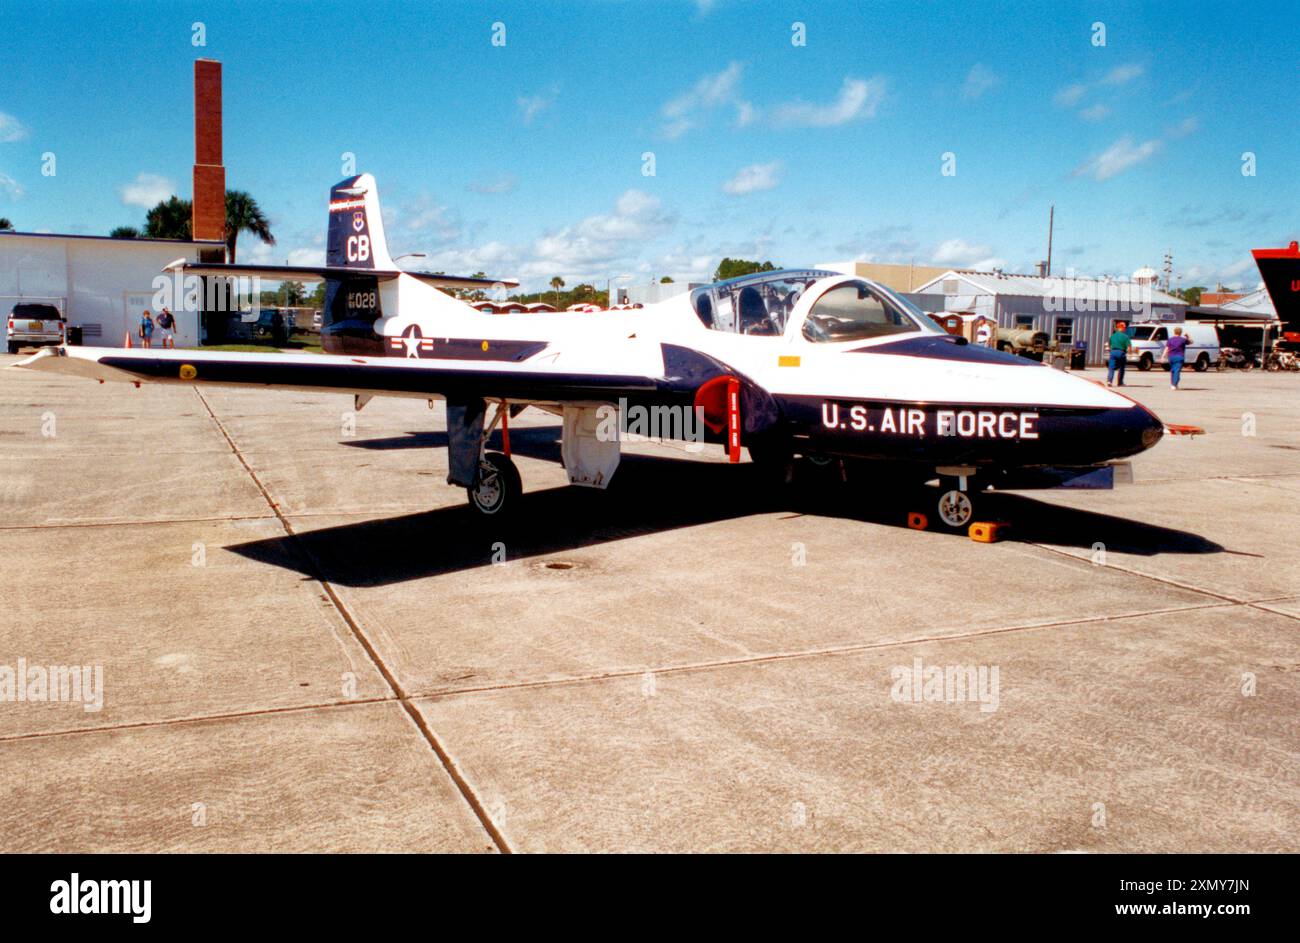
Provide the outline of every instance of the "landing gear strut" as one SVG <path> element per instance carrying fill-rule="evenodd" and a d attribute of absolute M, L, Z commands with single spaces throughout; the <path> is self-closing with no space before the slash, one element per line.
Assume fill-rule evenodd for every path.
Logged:
<path fill-rule="evenodd" d="M 491 450 L 484 453 L 480 460 L 478 473 L 474 485 L 466 489 L 470 505 L 484 516 L 504 516 L 507 511 L 513 509 L 522 494 L 522 481 L 516 466 L 508 456 Z"/>
<path fill-rule="evenodd" d="M 504 517 L 513 512 L 522 495 L 522 481 L 518 470 L 509 455 L 508 406 L 505 402 L 498 402 L 491 423 L 476 436 L 479 457 L 472 481 L 466 488 L 470 506 L 484 516 L 495 517 Z M 483 446 L 499 424 L 501 426 L 504 452 L 486 451 Z"/>

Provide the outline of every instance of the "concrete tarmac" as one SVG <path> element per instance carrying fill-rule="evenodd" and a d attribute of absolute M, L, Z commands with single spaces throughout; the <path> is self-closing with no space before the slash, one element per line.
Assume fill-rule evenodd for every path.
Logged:
<path fill-rule="evenodd" d="M 1134 461 L 1136 483 L 1110 492 L 1052 491 L 999 495 L 993 507 L 1015 530 L 996 545 L 906 528 L 903 496 L 863 485 L 778 491 L 748 464 L 728 466 L 718 448 L 633 444 L 608 493 L 566 488 L 555 419 L 530 409 L 510 430 L 529 505 L 514 525 L 482 523 L 465 506 L 464 490 L 447 486 L 443 413 L 415 400 L 375 399 L 356 415 L 349 396 L 262 390 L 114 385 L 0 368 L 0 699 L 6 667 L 89 667 L 81 698 L 0 700 L 0 851 L 1300 851 L 1300 375 L 1189 372 L 1175 394 L 1163 372 L 1130 372 L 1127 392 L 1169 422 L 1205 426 L 1206 436 L 1166 439 Z M 932 667 L 950 684 L 924 684 Z"/>

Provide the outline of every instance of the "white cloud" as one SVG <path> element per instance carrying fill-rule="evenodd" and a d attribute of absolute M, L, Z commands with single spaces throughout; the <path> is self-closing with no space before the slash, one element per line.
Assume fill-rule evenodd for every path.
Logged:
<path fill-rule="evenodd" d="M 1096 104 L 1080 111 L 1080 116 L 1086 120 L 1092 122 L 1100 121 L 1109 115 L 1111 110 L 1108 106 L 1101 104 Z"/>
<path fill-rule="evenodd" d="M 393 225 L 399 235 L 417 236 L 429 241 L 444 243 L 460 238 L 462 229 L 459 217 L 447 207 L 440 204 L 429 194 L 423 193 L 414 199 L 401 204 L 390 211 Z"/>
<path fill-rule="evenodd" d="M 297 248 L 286 251 L 284 244 L 268 245 L 247 234 L 243 234 L 238 244 L 238 258 L 241 263 L 253 265 L 259 264 L 296 267 L 310 267 L 324 265 L 325 253 L 323 249 L 315 248 Z"/>
<path fill-rule="evenodd" d="M 1161 141 L 1152 139 L 1141 143 L 1136 143 L 1132 136 L 1125 136 L 1101 153 L 1087 160 L 1074 171 L 1074 176 L 1091 176 L 1100 182 L 1114 177 L 1152 157 L 1161 148 Z"/>
<path fill-rule="evenodd" d="M 25 191 L 23 187 L 13 178 L 0 170 L 0 193 L 14 200 L 20 199 L 24 195 Z"/>
<path fill-rule="evenodd" d="M 1166 137 L 1173 139 L 1178 139 L 1186 137 L 1198 130 L 1199 126 L 1197 119 L 1193 117 L 1190 117 L 1185 119 L 1176 126 L 1167 131 Z"/>
<path fill-rule="evenodd" d="M 732 195 L 744 195 L 773 189 L 779 184 L 782 164 L 779 160 L 768 163 L 749 165 L 738 171 L 736 175 L 724 183 L 722 187 L 723 191 Z"/>
<path fill-rule="evenodd" d="M 517 182 L 516 178 L 508 174 L 492 180 L 484 181 L 474 181 L 467 185 L 467 190 L 481 194 L 500 194 L 512 192 L 516 188 Z"/>
<path fill-rule="evenodd" d="M 1001 82 L 1001 78 L 995 74 L 991 70 L 980 63 L 976 63 L 970 70 L 962 87 L 961 92 L 962 99 L 970 101 L 978 99 Z"/>
<path fill-rule="evenodd" d="M 1097 89 L 1117 87 L 1128 83 L 1144 74 L 1144 67 L 1137 64 L 1129 64 L 1113 68 L 1094 83 L 1076 83 L 1061 88 L 1054 97 L 1053 101 L 1058 107 L 1073 108 L 1082 102 L 1084 98 Z M 1104 105 L 1096 104 L 1080 113 L 1086 120 L 1095 121 L 1110 110 Z"/>
<path fill-rule="evenodd" d="M 846 77 L 836 100 L 828 105 L 820 105 L 798 101 L 785 104 L 777 108 L 774 116 L 776 123 L 788 126 L 826 127 L 842 125 L 863 118 L 874 118 L 885 94 L 886 82 L 881 75 L 868 80 Z"/>
<path fill-rule="evenodd" d="M 946 240 L 938 245 L 932 254 L 933 263 L 940 266 L 950 266 L 954 268 L 985 270 L 1005 267 L 1005 260 L 992 255 L 992 249 L 988 246 L 970 243 L 960 238 Z"/>
<path fill-rule="evenodd" d="M 120 186 L 118 190 L 123 205 L 152 209 L 157 203 L 168 199 L 177 193 L 176 185 L 169 179 L 155 174 L 141 172 L 131 183 Z"/>
<path fill-rule="evenodd" d="M 0 143 L 10 143 L 26 139 L 29 134 L 28 129 L 14 117 L 4 112 L 0 112 Z"/>
<path fill-rule="evenodd" d="M 1072 107 L 1080 102 L 1088 91 L 1088 85 L 1077 83 L 1061 88 L 1054 97 L 1054 103 L 1060 107 Z"/>
<path fill-rule="evenodd" d="M 1116 86 L 1126 84 L 1144 74 L 1144 67 L 1137 64 L 1130 64 L 1117 67 L 1113 69 L 1100 79 L 1098 84 L 1108 86 Z"/>
<path fill-rule="evenodd" d="M 637 190 L 628 190 L 620 196 L 611 212 L 591 215 L 574 224 L 550 231 L 528 244 L 512 245 L 496 241 L 478 247 L 447 249 L 432 253 L 421 268 L 461 274 L 481 270 L 498 277 L 517 277 L 524 281 L 543 283 L 556 273 L 572 284 L 579 280 L 601 280 L 612 271 L 629 271 L 635 266 L 644 244 L 669 230 L 676 220 L 658 198 Z"/>
<path fill-rule="evenodd" d="M 298 248 L 290 251 L 287 257 L 289 267 L 310 267 L 323 266 L 325 262 L 325 253 L 322 249 Z"/>
<path fill-rule="evenodd" d="M 558 97 L 559 91 L 558 86 L 554 86 L 541 93 L 529 96 L 520 96 L 516 101 L 522 122 L 526 125 L 530 124 L 543 112 L 551 107 Z"/>
<path fill-rule="evenodd" d="M 752 104 L 742 99 L 739 93 L 740 80 L 743 72 L 742 64 L 733 60 L 723 71 L 703 76 L 692 88 L 666 103 L 661 110 L 664 121 L 661 133 L 670 138 L 677 138 L 696 125 L 700 114 L 720 107 L 729 106 L 735 108 L 737 125 L 751 124 L 757 113 Z"/>

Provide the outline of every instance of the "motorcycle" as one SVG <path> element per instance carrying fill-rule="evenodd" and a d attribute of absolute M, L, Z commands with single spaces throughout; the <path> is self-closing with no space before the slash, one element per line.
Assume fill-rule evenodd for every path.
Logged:
<path fill-rule="evenodd" d="M 1285 350 L 1279 350 L 1275 349 L 1269 354 L 1264 366 L 1267 371 L 1281 371 L 1279 370 L 1300 371 L 1300 360 L 1293 351 Z"/>
<path fill-rule="evenodd" d="M 1220 372 L 1230 367 L 1247 371 L 1253 370 L 1256 365 L 1255 358 L 1239 348 L 1231 347 L 1221 347 L 1217 368 Z"/>

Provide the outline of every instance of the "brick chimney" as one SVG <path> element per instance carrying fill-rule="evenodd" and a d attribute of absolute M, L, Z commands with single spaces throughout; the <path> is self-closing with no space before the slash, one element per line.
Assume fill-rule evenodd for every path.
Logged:
<path fill-rule="evenodd" d="M 220 61 L 198 58 L 194 64 L 195 124 L 195 163 L 193 169 L 192 232 L 194 239 L 225 241 L 225 171 L 222 162 L 222 67 Z M 224 251 L 204 250 L 204 261 L 224 261 Z"/>

